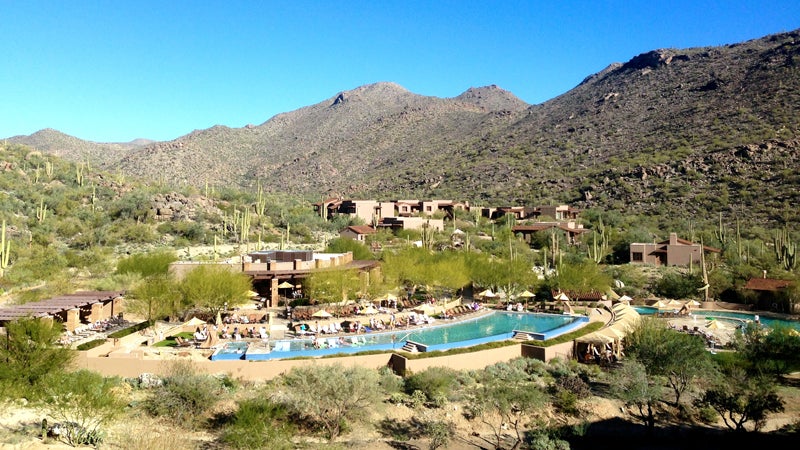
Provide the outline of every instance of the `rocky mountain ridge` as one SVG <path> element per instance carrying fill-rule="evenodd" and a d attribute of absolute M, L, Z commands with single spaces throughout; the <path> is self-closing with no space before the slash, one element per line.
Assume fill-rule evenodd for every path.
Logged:
<path fill-rule="evenodd" d="M 72 160 L 91 160 L 98 166 L 145 178 L 178 184 L 254 187 L 312 197 L 335 196 L 358 198 L 456 198 L 479 204 L 535 204 L 556 201 L 583 207 L 613 208 L 625 213 L 647 214 L 712 215 L 721 212 L 766 217 L 783 224 L 798 217 L 786 207 L 798 202 L 798 142 L 800 131 L 800 30 L 724 46 L 687 49 L 660 49 L 638 55 L 623 63 L 613 63 L 566 93 L 539 105 L 528 105 L 498 86 L 471 88 L 453 99 L 416 95 L 394 83 L 381 82 L 338 93 L 319 103 L 278 115 L 261 124 L 237 128 L 217 126 L 168 141 L 141 146 L 87 143 L 64 135 L 11 138 L 17 141 Z"/>

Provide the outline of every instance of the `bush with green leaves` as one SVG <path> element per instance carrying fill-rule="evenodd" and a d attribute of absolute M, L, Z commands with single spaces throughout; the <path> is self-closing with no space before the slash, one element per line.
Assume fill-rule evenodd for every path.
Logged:
<path fill-rule="evenodd" d="M 154 389 L 144 403 L 145 410 L 154 416 L 167 418 L 172 420 L 177 424 L 189 427 L 197 426 L 207 419 L 207 415 L 214 407 L 224 389 L 220 380 L 210 375 L 199 373 L 191 363 L 186 361 L 178 361 L 171 364 L 167 375 L 162 379 L 163 383 Z"/>
<path fill-rule="evenodd" d="M 296 367 L 282 377 L 279 386 L 270 393 L 272 401 L 286 407 L 292 417 L 299 423 L 305 424 L 311 428 L 320 427 L 328 439 L 334 439 L 349 428 L 353 422 L 365 417 L 371 406 L 379 399 L 378 374 L 377 370 L 354 366 L 346 367 L 337 363 L 332 365 L 317 365 L 305 367 Z"/>
<path fill-rule="evenodd" d="M 653 287 L 653 292 L 660 297 L 675 299 L 680 299 L 697 298 L 699 295 L 699 289 L 704 285 L 700 273 L 691 273 L 669 272 L 663 275 L 660 279 L 656 281 Z"/>
<path fill-rule="evenodd" d="M 416 391 L 422 392 L 425 396 L 427 401 L 432 401 L 436 398 L 440 397 L 449 398 L 458 387 L 458 371 L 447 367 L 432 367 L 419 372 L 412 374 L 405 379 L 405 391 L 413 396 Z"/>
<path fill-rule="evenodd" d="M 44 385 L 47 410 L 60 426 L 59 439 L 73 446 L 84 445 L 98 445 L 106 437 L 103 427 L 124 411 L 126 400 L 120 393 L 121 380 L 114 377 L 104 377 L 98 373 L 85 370 L 51 374 Z"/>
<path fill-rule="evenodd" d="M 61 334 L 61 325 L 51 321 L 32 318 L 23 318 L 6 323 L 6 333 L 0 346 L 0 384 L 4 393 L 27 398 L 38 398 L 41 394 L 41 386 L 48 376 L 63 372 L 76 354 L 73 350 L 55 345 Z"/>
<path fill-rule="evenodd" d="M 277 450 L 287 450 L 295 448 L 292 438 L 297 430 L 291 421 L 286 407 L 273 402 L 264 395 L 243 400 L 238 402 L 236 411 L 225 421 L 219 440 L 226 448 L 247 450 L 252 449 Z"/>

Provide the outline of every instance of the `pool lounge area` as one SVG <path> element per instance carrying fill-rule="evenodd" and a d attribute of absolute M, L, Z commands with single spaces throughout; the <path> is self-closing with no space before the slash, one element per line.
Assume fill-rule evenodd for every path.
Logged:
<path fill-rule="evenodd" d="M 305 357 L 318 357 L 337 354 L 352 354 L 367 351 L 386 351 L 401 350 L 409 342 L 418 344 L 417 349 L 423 351 L 433 351 L 472 346 L 495 341 L 499 341 L 513 338 L 516 332 L 524 332 L 542 339 L 549 339 L 571 331 L 589 322 L 588 317 L 579 315 L 492 311 L 487 314 L 457 321 L 439 320 L 426 326 L 358 334 L 309 336 L 263 342 L 251 342 L 239 341 L 227 342 L 210 356 L 210 360 L 263 360 Z"/>

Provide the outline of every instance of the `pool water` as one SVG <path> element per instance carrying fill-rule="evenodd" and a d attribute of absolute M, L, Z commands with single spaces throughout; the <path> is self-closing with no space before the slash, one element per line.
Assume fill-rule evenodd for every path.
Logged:
<path fill-rule="evenodd" d="M 210 360 L 236 360 L 243 359 L 248 347 L 248 342 L 240 341 L 233 341 L 231 342 L 227 342 L 213 353 Z"/>
<path fill-rule="evenodd" d="M 418 328 L 340 336 L 320 335 L 316 344 L 311 337 L 307 338 L 273 341 L 271 352 L 262 359 L 270 359 L 315 356 L 344 353 L 355 353 L 370 350 L 390 350 L 401 349 L 407 341 L 422 344 L 430 351 L 470 346 L 512 338 L 515 331 L 523 331 L 540 334 L 545 340 L 573 330 L 588 321 L 588 317 L 580 316 L 533 313 L 522 313 L 499 311 L 493 311 L 488 314 L 455 322 L 439 320 L 430 325 Z"/>
<path fill-rule="evenodd" d="M 714 319 L 727 319 L 740 325 L 744 323 L 754 321 L 755 317 L 755 313 L 709 310 L 693 310 L 692 314 L 697 320 Z M 764 325 L 770 327 L 777 325 L 783 325 L 788 326 L 800 331 L 800 322 L 797 321 L 787 320 L 761 315 L 759 315 L 759 322 Z M 642 315 L 655 314 L 659 309 L 647 306 L 634 306 L 634 309 Z"/>

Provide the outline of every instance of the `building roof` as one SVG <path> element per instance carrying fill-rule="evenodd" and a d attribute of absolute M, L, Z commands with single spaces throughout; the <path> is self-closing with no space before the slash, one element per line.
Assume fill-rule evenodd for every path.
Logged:
<path fill-rule="evenodd" d="M 746 289 L 764 291 L 776 291 L 784 289 L 792 285 L 792 280 L 786 280 L 765 278 L 753 278 L 749 279 L 744 287 Z"/>
<path fill-rule="evenodd" d="M 357 234 L 364 235 L 377 233 L 375 229 L 368 225 L 352 225 L 354 226 L 349 226 L 345 229 L 351 231 Z"/>
<path fill-rule="evenodd" d="M 112 300 L 123 295 L 124 291 L 88 291 L 64 295 L 40 301 L 0 308 L 0 320 L 5 321 L 27 316 L 36 317 L 43 317 L 52 315 L 67 310 L 89 306 L 95 303 Z"/>

